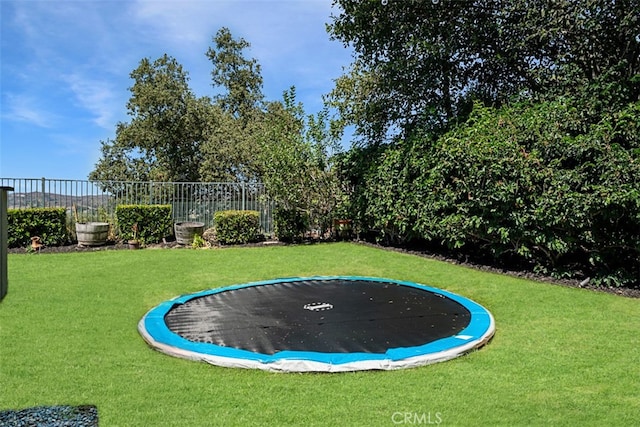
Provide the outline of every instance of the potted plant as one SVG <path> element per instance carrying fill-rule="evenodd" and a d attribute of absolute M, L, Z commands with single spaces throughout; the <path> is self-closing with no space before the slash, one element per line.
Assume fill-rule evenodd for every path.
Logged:
<path fill-rule="evenodd" d="M 130 249 L 139 249 L 140 247 L 140 242 L 138 239 L 138 225 L 136 222 L 132 227 L 133 235 L 133 239 L 132 239 L 128 241 L 128 245 Z"/>
<path fill-rule="evenodd" d="M 177 243 L 183 245 L 192 245 L 195 235 L 202 237 L 204 230 L 205 224 L 202 222 L 176 222 L 174 227 L 176 239 Z"/>
<path fill-rule="evenodd" d="M 109 233 L 110 224 L 106 222 L 81 222 L 80 223 L 76 207 L 74 204 L 72 208 L 74 214 L 76 234 L 78 246 L 100 246 L 106 244 Z"/>

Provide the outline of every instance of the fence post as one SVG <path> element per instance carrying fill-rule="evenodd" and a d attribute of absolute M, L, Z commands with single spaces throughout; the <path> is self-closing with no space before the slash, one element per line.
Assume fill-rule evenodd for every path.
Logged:
<path fill-rule="evenodd" d="M 44 177 L 42 177 L 41 180 L 41 184 L 42 202 L 42 206 L 43 208 L 46 207 L 45 202 L 45 185 L 46 181 Z"/>
<path fill-rule="evenodd" d="M 7 204 L 7 192 L 15 189 L 7 186 L 2 186 L 0 189 L 0 302 L 5 297 L 8 291 L 8 272 L 7 263 L 8 241 L 8 237 Z"/>
<path fill-rule="evenodd" d="M 246 203 L 245 202 L 245 182 L 242 182 L 241 186 L 242 192 L 242 211 L 246 210 L 245 207 Z"/>

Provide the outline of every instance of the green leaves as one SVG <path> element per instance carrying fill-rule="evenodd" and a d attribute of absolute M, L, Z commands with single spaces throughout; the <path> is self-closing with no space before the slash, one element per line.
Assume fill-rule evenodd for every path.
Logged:
<path fill-rule="evenodd" d="M 175 59 L 166 54 L 152 62 L 147 57 L 141 60 L 138 67 L 130 73 L 134 83 L 130 89 L 131 97 L 127 104 L 128 114 L 132 117 L 130 122 L 117 124 L 115 139 L 102 142 L 102 156 L 90 176 L 90 180 L 196 181 L 198 177 L 198 164 L 201 157 L 199 148 L 203 138 L 203 99 L 196 99 L 188 85 L 188 74 Z"/>
<path fill-rule="evenodd" d="M 295 208 L 276 207 L 273 213 L 274 221 L 274 229 L 276 237 L 283 242 L 297 242 L 301 241 L 308 230 L 310 226 L 308 214 Z"/>
<path fill-rule="evenodd" d="M 565 99 L 552 102 L 534 104 L 528 103 L 495 109 L 476 105 L 467 123 L 458 126 L 434 141 L 426 137 L 408 139 L 386 147 L 381 155 L 368 162 L 369 168 L 360 173 L 354 200 L 361 226 L 375 231 L 376 236 L 391 243 L 405 243 L 422 239 L 448 248 L 500 262 L 520 262 L 546 272 L 574 271 L 591 277 L 597 283 L 634 283 L 640 273 L 640 134 L 634 131 L 640 121 L 640 103 L 633 103 L 617 113 L 605 115 L 599 122 L 585 127 L 578 101 Z M 363 149 L 352 149 L 354 154 Z"/>
<path fill-rule="evenodd" d="M 331 215 L 341 197 L 341 192 L 335 171 L 332 166 L 332 154 L 337 147 L 329 126 L 327 112 L 321 112 L 314 116 L 306 116 L 302 105 L 296 102 L 295 88 L 284 93 L 282 102 L 269 103 L 259 128 L 254 131 L 260 147 L 256 154 L 261 170 L 260 178 L 266 186 L 269 195 L 283 211 L 298 211 L 301 216 L 306 217 L 312 227 L 324 232 L 330 225 Z"/>
<path fill-rule="evenodd" d="M 213 39 L 215 45 L 206 52 L 213 64 L 212 77 L 214 87 L 220 87 L 226 91 L 212 99 L 208 97 L 196 98 L 189 86 L 189 75 L 175 59 L 167 54 L 153 61 L 144 57 L 130 75 L 134 82 L 130 90 L 131 96 L 126 106 L 131 121 L 117 124 L 115 138 L 102 141 L 102 155 L 89 179 L 97 181 L 122 180 L 178 182 L 217 181 L 255 181 L 259 172 L 255 153 L 257 149 L 256 141 L 250 129 L 262 119 L 262 101 L 260 67 L 256 60 L 243 58 L 243 50 L 250 46 L 244 39 L 235 40 L 228 29 L 222 28 Z"/>
<path fill-rule="evenodd" d="M 158 243 L 165 237 L 172 235 L 173 224 L 172 215 L 172 209 L 171 205 L 118 205 L 116 208 L 116 219 L 119 232 L 118 236 L 125 241 L 133 239 L 137 239 L 145 243 Z"/>
<path fill-rule="evenodd" d="M 345 123 L 354 124 L 366 144 L 376 144 L 396 136 L 406 137 L 416 129 L 445 130 L 451 125 L 464 121 L 475 99 L 486 105 L 502 105 L 514 98 L 553 100 L 562 95 L 581 99 L 585 117 L 593 117 L 604 111 L 611 111 L 637 100 L 640 95 L 640 84 L 637 77 L 640 73 L 640 1 L 580 0 L 441 1 L 437 5 L 430 1 L 396 1 L 387 6 L 375 1 L 335 0 L 337 10 L 328 29 L 331 36 L 354 48 L 356 57 L 346 75 L 338 79 L 328 101 L 338 109 Z"/>
<path fill-rule="evenodd" d="M 234 211 L 219 211 L 215 213 L 214 219 L 216 238 L 220 244 L 224 245 L 231 244 L 245 244 L 261 240 L 262 235 L 260 231 L 260 214 L 256 211 Z"/>
<path fill-rule="evenodd" d="M 241 38 L 235 41 L 228 28 L 222 27 L 213 39 L 215 47 L 210 47 L 206 54 L 213 64 L 212 75 L 213 87 L 222 86 L 227 92 L 216 97 L 218 104 L 235 118 L 241 119 L 245 124 L 258 105 L 264 99 L 261 91 L 263 82 L 260 66 L 256 59 L 247 59 L 243 57 L 243 50 L 250 47 L 250 43 Z"/>
<path fill-rule="evenodd" d="M 67 228 L 67 220 L 65 208 L 30 208 L 28 209 L 9 209 L 7 213 L 8 215 L 8 247 L 20 247 L 25 246 L 31 243 L 30 238 L 36 236 L 40 237 L 42 243 L 48 246 L 56 246 L 66 244 L 70 237 Z"/>

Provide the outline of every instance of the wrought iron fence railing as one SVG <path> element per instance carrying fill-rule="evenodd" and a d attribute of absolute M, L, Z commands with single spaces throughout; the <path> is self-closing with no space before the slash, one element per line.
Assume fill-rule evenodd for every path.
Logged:
<path fill-rule="evenodd" d="M 268 199 L 264 185 L 260 183 L 226 183 L 212 182 L 206 183 L 184 182 L 89 181 L 60 179 L 0 178 L 0 186 L 11 186 L 15 190 L 9 193 L 7 203 L 9 209 L 16 209 L 38 207 L 64 207 L 72 218 L 76 213 L 81 221 L 97 221 L 114 220 L 116 206 L 124 204 L 168 204 L 172 206 L 173 217 L 175 221 L 194 221 L 203 222 L 208 227 L 212 226 L 215 212 L 223 210 L 254 210 L 259 212 L 263 229 L 268 234 L 273 233 L 273 205 Z"/>

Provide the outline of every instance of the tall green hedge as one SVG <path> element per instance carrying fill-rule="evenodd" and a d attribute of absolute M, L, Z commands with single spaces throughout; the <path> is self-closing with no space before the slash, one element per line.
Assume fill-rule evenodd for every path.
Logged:
<path fill-rule="evenodd" d="M 66 212 L 64 208 L 30 208 L 26 209 L 10 209 L 7 211 L 8 219 L 8 247 L 22 247 L 31 244 L 31 237 L 37 236 L 41 238 L 41 242 L 48 246 L 59 246 L 68 243 L 70 238 L 66 224 L 67 220 Z"/>
<path fill-rule="evenodd" d="M 223 245 L 230 244 L 244 244 L 259 241 L 263 237 L 260 231 L 260 216 L 258 211 L 245 211 L 230 210 L 226 211 L 219 211 L 214 214 L 214 223 L 217 241 Z"/>
<path fill-rule="evenodd" d="M 517 263 L 531 266 L 537 271 L 570 277 L 590 277 L 597 283 L 612 286 L 640 286 L 640 102 L 632 103 L 619 112 L 602 114 L 599 120 L 585 121 L 583 110 L 567 98 L 551 102 L 517 105 L 496 109 L 477 106 L 468 121 L 437 138 L 421 136 L 388 147 L 372 167 L 361 172 L 362 183 L 354 197 L 363 226 L 375 230 L 379 238 L 398 243 L 422 241 L 493 260 L 498 263 Z"/>
<path fill-rule="evenodd" d="M 119 238 L 123 240 L 130 240 L 134 238 L 133 226 L 137 223 L 137 233 L 136 238 L 145 243 L 158 243 L 165 237 L 171 235 L 173 225 L 171 205 L 118 205 L 116 208 L 116 218 Z"/>

